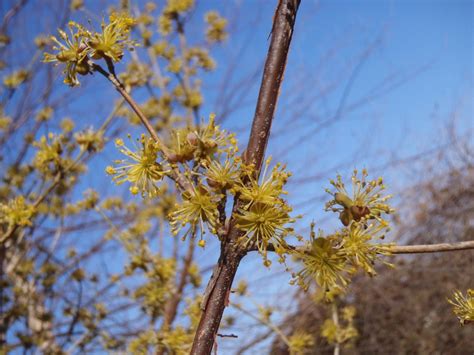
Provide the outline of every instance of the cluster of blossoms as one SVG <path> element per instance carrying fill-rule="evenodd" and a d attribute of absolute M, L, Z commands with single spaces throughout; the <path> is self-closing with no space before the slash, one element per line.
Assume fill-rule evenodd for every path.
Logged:
<path fill-rule="evenodd" d="M 459 290 L 454 293 L 453 299 L 448 299 L 448 301 L 453 307 L 454 314 L 458 317 L 459 320 L 462 325 L 469 323 L 474 322 L 474 289 L 468 289 L 465 296 Z"/>
<path fill-rule="evenodd" d="M 386 202 L 392 197 L 391 195 L 383 196 L 381 194 L 385 188 L 382 177 L 375 180 L 367 181 L 368 172 L 364 169 L 360 180 L 357 176 L 357 171 L 355 171 L 351 179 L 352 183 L 352 196 L 348 193 L 340 175 L 338 175 L 336 181 L 332 180 L 330 182 L 336 189 L 336 193 L 328 189 L 326 191 L 333 196 L 333 200 L 329 201 L 326 205 L 326 211 L 339 212 L 339 217 L 344 226 L 348 226 L 352 221 L 359 222 L 363 220 L 374 219 L 383 224 L 386 222 L 382 219 L 382 214 L 389 214 L 394 211 Z"/>
<path fill-rule="evenodd" d="M 207 230 L 220 238 L 226 231 L 229 220 L 225 215 L 227 197 L 238 195 L 241 202 L 233 216 L 236 225 L 242 233 L 237 243 L 243 248 L 250 250 L 257 250 L 263 256 L 265 265 L 271 265 L 266 255 L 269 246 L 282 257 L 287 251 L 286 237 L 295 233 L 290 226 L 296 220 L 289 215 L 292 209 L 282 197 L 286 193 L 283 188 L 290 175 L 281 164 L 276 164 L 270 172 L 269 166 L 272 159 L 267 159 L 261 179 L 257 179 L 253 165 L 244 165 L 238 155 L 238 143 L 234 135 L 228 133 L 215 124 L 215 116 L 211 115 L 208 123 L 197 127 L 189 126 L 173 130 L 161 148 L 153 140 L 144 136 L 139 140 L 141 145 L 132 150 L 126 147 L 122 140 L 116 140 L 116 144 L 120 151 L 127 159 L 115 161 L 115 166 L 108 166 L 106 171 L 118 185 L 128 181 L 131 185 L 130 190 L 133 194 L 141 193 L 143 197 L 157 197 L 159 190 L 159 183 L 177 169 L 186 180 L 189 189 L 181 193 L 181 200 L 169 215 L 172 232 L 175 236 L 186 226 L 191 227 L 188 231 L 198 227 L 201 233 L 200 246 L 206 245 L 203 236 Z M 163 154 L 163 147 L 168 154 Z"/>
<path fill-rule="evenodd" d="M 32 222 L 31 221 L 33 215 L 35 211 L 34 207 L 27 202 L 23 196 L 19 196 L 7 203 L 0 203 L 0 224 L 5 223 L 8 227 L 19 226 L 31 226 Z"/>
<path fill-rule="evenodd" d="M 166 167 L 166 163 L 157 163 L 159 148 L 153 140 L 142 135 L 135 147 L 135 152 L 125 145 L 122 139 L 116 139 L 115 143 L 120 152 L 128 158 L 114 161 L 116 167 L 108 166 L 106 169 L 106 173 L 113 176 L 113 181 L 120 185 L 125 182 L 131 182 L 130 193 L 135 194 L 141 193 L 144 196 L 156 196 L 159 191 L 158 184 L 170 170 Z"/>
<path fill-rule="evenodd" d="M 64 83 L 71 86 L 79 85 L 78 74 L 85 75 L 92 72 L 91 62 L 90 59 L 104 59 L 108 61 L 118 62 L 123 56 L 125 48 L 136 44 L 129 39 L 130 31 L 135 24 L 135 20 L 125 13 L 112 13 L 109 17 L 109 24 L 102 23 L 102 32 L 93 32 L 78 24 L 72 21 L 68 24 L 70 35 L 62 30 L 58 30 L 59 34 L 59 39 L 54 36 L 50 36 L 55 45 L 53 49 L 58 52 L 54 54 L 44 53 L 44 62 L 57 62 L 67 65 L 64 71 L 65 77 Z"/>
<path fill-rule="evenodd" d="M 282 258 L 288 252 L 288 247 L 285 239 L 290 235 L 294 235 L 294 230 L 289 225 L 295 222 L 295 218 L 290 217 L 289 213 L 293 210 L 282 197 L 286 192 L 283 188 L 291 174 L 284 167 L 277 163 L 269 174 L 268 170 L 271 160 L 269 157 L 266 162 L 260 181 L 255 178 L 255 173 L 251 166 L 245 168 L 243 177 L 236 187 L 239 197 L 242 202 L 236 217 L 237 226 L 240 230 L 245 231 L 244 235 L 238 241 L 246 247 L 255 247 L 264 259 L 264 265 L 269 266 L 270 262 L 267 258 L 267 250 L 270 243 L 277 254 Z"/>
<path fill-rule="evenodd" d="M 326 319 L 323 324 L 321 330 L 321 336 L 326 339 L 329 344 L 344 344 L 348 343 L 354 339 L 358 336 L 358 332 L 355 326 L 354 318 L 356 314 L 356 309 L 352 306 L 347 306 L 342 309 L 340 321 L 336 322 L 332 319 Z"/>
<path fill-rule="evenodd" d="M 227 20 L 219 15 L 216 11 L 211 11 L 206 14 L 205 18 L 207 23 L 208 23 L 208 27 L 206 31 L 206 37 L 209 42 L 219 42 L 223 41 L 227 38 L 227 34 L 225 30 L 227 25 Z"/>
<path fill-rule="evenodd" d="M 304 267 L 298 272 L 293 274 L 292 283 L 297 283 L 305 289 L 309 289 L 310 281 L 314 279 L 319 286 L 329 294 L 334 289 L 342 289 L 349 284 L 351 276 L 360 269 L 372 276 L 376 274 L 374 267 L 375 262 L 381 259 L 381 256 L 390 255 L 390 245 L 384 245 L 377 242 L 384 239 L 385 235 L 389 230 L 389 226 L 383 215 L 392 213 L 393 209 L 386 203 L 391 196 L 382 196 L 381 192 L 385 189 L 381 178 L 369 181 L 367 179 L 367 171 L 363 170 L 360 179 L 356 169 L 352 177 L 352 196 L 347 191 L 340 175 L 336 181 L 330 181 L 337 191 L 326 190 L 334 198 L 326 204 L 326 209 L 339 213 L 339 218 L 344 227 L 331 235 L 325 236 L 320 231 L 317 236 L 314 230 L 314 223 L 311 227 L 310 241 L 306 247 L 296 249 L 294 254 Z M 382 260 L 386 265 L 390 264 Z"/>

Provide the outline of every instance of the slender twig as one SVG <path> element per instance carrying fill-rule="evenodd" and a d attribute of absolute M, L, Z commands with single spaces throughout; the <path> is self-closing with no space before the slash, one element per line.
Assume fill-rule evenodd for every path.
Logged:
<path fill-rule="evenodd" d="M 254 313 L 249 311 L 245 309 L 240 305 L 235 303 L 230 304 L 238 310 L 249 317 L 253 319 L 272 330 L 275 334 L 277 334 L 284 343 L 288 346 L 290 345 L 290 342 L 288 338 L 279 327 L 278 327 L 269 320 L 262 317 L 257 317 Z"/>
<path fill-rule="evenodd" d="M 224 334 L 218 333 L 217 335 L 218 337 L 227 338 L 238 338 L 238 335 L 234 334 Z"/>
<path fill-rule="evenodd" d="M 333 322 L 337 329 L 338 327 L 339 329 L 339 321 L 338 310 L 336 302 L 333 302 L 331 306 L 331 313 Z M 339 339 L 336 339 L 336 341 L 334 345 L 334 349 L 333 354 L 335 355 L 339 355 L 340 353 L 340 344 Z"/>
<path fill-rule="evenodd" d="M 98 64 L 90 61 L 90 65 L 94 71 L 99 73 L 111 82 L 115 88 L 131 107 L 147 130 L 151 136 L 160 147 L 166 157 L 170 154 L 168 148 L 163 144 L 156 131 L 148 119 L 141 110 L 139 106 L 113 74 L 108 72 Z"/>
<path fill-rule="evenodd" d="M 99 73 L 102 75 L 112 83 L 114 87 L 130 106 L 137 115 L 153 139 L 158 145 L 165 158 L 169 161 L 171 160 L 172 153 L 160 139 L 156 131 L 146 116 L 142 111 L 139 106 L 118 80 L 116 76 L 108 72 L 99 65 L 90 60 L 90 65 L 94 71 Z M 189 183 L 181 173 L 177 167 L 173 167 L 171 177 L 178 185 L 181 189 L 193 195 L 194 193 Z"/>
<path fill-rule="evenodd" d="M 405 254 L 428 253 L 445 252 L 452 251 L 467 250 L 474 249 L 474 240 L 470 241 L 459 242 L 447 243 L 432 244 L 420 245 L 407 245 L 393 246 L 388 249 L 393 254 Z"/>
<path fill-rule="evenodd" d="M 428 253 L 447 252 L 452 251 L 469 250 L 474 249 L 474 240 L 470 241 L 447 243 L 431 244 L 413 245 L 387 245 L 386 248 L 387 252 L 398 255 L 399 254 L 409 254 Z M 304 251 L 306 247 L 297 247 L 292 245 L 288 245 L 287 248 L 289 250 L 299 250 Z M 275 252 L 275 247 L 271 244 L 267 246 L 267 251 Z M 257 247 L 255 247 L 248 251 L 257 251 Z"/>
<path fill-rule="evenodd" d="M 187 252 L 186 256 L 184 257 L 183 264 L 181 271 L 176 282 L 176 289 L 166 303 L 164 309 L 163 318 L 163 322 L 160 329 L 160 332 L 164 332 L 169 330 L 175 319 L 177 314 L 178 307 L 182 298 L 183 292 L 188 280 L 190 267 L 192 263 L 194 254 L 195 246 L 196 229 L 195 225 L 192 229 Z M 157 355 L 165 353 L 165 349 L 159 345 L 156 351 Z"/>

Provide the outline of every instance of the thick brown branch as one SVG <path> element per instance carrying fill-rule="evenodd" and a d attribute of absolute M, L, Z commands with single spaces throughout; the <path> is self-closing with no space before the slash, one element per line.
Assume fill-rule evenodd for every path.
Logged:
<path fill-rule="evenodd" d="M 211 290 L 205 302 L 205 309 L 202 314 L 195 336 L 192 347 L 191 354 L 207 355 L 211 353 L 224 310 L 227 305 L 232 283 L 243 255 L 235 250 L 233 244 L 227 244 L 223 246 L 217 267 L 212 276 L 208 286 Z"/>
<path fill-rule="evenodd" d="M 265 151 L 268 141 L 273 117 L 283 76 L 297 12 L 300 0 L 279 0 L 274 19 L 271 41 L 266 61 L 254 119 L 246 152 L 243 157 L 245 163 L 254 165 L 258 174 L 264 158 Z M 197 354 L 202 355 L 211 353 L 225 307 L 228 302 L 231 286 L 241 260 L 245 255 L 246 251 L 239 250 L 235 243 L 240 234 L 231 218 L 228 235 L 222 242 L 220 258 L 206 289 L 205 298 L 201 307 L 203 311 L 196 333 L 190 354 Z M 239 204 L 238 197 L 234 202 L 234 211 Z"/>
<path fill-rule="evenodd" d="M 288 51 L 292 36 L 296 15 L 300 1 L 298 0 L 280 0 L 275 14 L 270 47 L 265 64 L 263 76 L 250 136 L 246 153 L 244 157 L 244 162 L 254 164 L 257 170 L 260 170 L 264 157 L 265 151 L 269 137 L 273 116 L 275 111 L 286 64 Z"/>

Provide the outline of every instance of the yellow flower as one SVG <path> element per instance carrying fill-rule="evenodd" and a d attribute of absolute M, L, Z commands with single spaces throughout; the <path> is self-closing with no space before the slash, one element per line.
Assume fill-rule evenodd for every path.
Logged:
<path fill-rule="evenodd" d="M 201 233 L 205 233 L 205 223 L 210 229 L 211 233 L 216 233 L 215 229 L 217 225 L 218 216 L 217 207 L 217 198 L 219 197 L 213 195 L 202 186 L 194 190 L 192 195 L 185 193 L 183 196 L 183 201 L 181 204 L 176 206 L 175 211 L 170 214 L 171 223 L 173 234 L 176 235 L 182 227 L 188 224 L 195 226 L 199 223 L 201 228 Z"/>
<path fill-rule="evenodd" d="M 355 338 L 359 335 L 357 330 L 351 322 L 344 326 L 340 324 L 336 324 L 332 319 L 325 320 L 321 329 L 321 336 L 327 340 L 331 344 L 342 344 L 350 341 Z"/>
<path fill-rule="evenodd" d="M 52 48 L 60 53 L 55 54 L 45 53 L 44 56 L 44 62 L 56 62 L 65 63 L 66 67 L 64 71 L 65 76 L 64 83 L 71 86 L 80 85 L 76 74 L 85 75 L 91 71 L 87 60 L 88 50 L 87 41 L 91 34 L 81 26 L 76 23 L 71 21 L 68 26 L 70 31 L 71 37 L 69 37 L 67 33 L 61 30 L 58 30 L 60 38 L 65 42 L 61 43 L 55 36 L 51 36 L 51 40 L 57 45 Z"/>
<path fill-rule="evenodd" d="M 72 0 L 70 4 L 70 9 L 74 11 L 81 9 L 84 5 L 84 0 Z"/>
<path fill-rule="evenodd" d="M 118 63 L 123 56 L 125 47 L 134 45 L 135 43 L 129 39 L 130 30 L 135 24 L 135 20 L 125 13 L 112 13 L 109 18 L 110 22 L 107 26 L 102 22 L 102 32 L 93 34 L 88 44 L 91 49 L 90 55 L 91 53 L 92 58 L 97 59 L 106 57 Z"/>
<path fill-rule="evenodd" d="M 190 61 L 195 59 L 196 65 L 207 71 L 213 70 L 215 68 L 216 64 L 212 58 L 210 56 L 207 50 L 199 47 L 192 47 L 187 50 L 185 54 L 185 58 Z"/>
<path fill-rule="evenodd" d="M 336 192 L 332 192 L 328 189 L 325 191 L 333 196 L 333 200 L 326 203 L 326 211 L 339 212 L 341 221 L 346 227 L 353 221 L 357 222 L 371 219 L 375 219 L 380 222 L 385 222 L 381 217 L 383 213 L 388 214 L 395 212 L 386 202 L 392 195 L 382 196 L 381 193 L 385 188 L 382 178 L 375 180 L 367 181 L 368 172 L 364 169 L 362 172 L 362 176 L 359 180 L 357 170 L 354 170 L 352 177 L 352 195 L 347 191 L 340 175 L 338 175 L 336 181 L 331 180 L 331 184 L 336 188 Z"/>
<path fill-rule="evenodd" d="M 47 136 L 49 137 L 43 136 L 37 141 L 32 144 L 39 149 L 38 150 L 34 159 L 34 166 L 41 172 L 46 175 L 47 174 L 58 169 L 64 162 L 62 158 L 63 148 L 62 140 L 62 136 L 58 135 L 53 135 L 51 134 Z"/>
<path fill-rule="evenodd" d="M 88 128 L 87 130 L 74 134 L 74 138 L 81 149 L 90 152 L 96 152 L 102 150 L 104 143 L 104 139 L 102 131 L 94 131 L 92 128 Z"/>
<path fill-rule="evenodd" d="M 206 167 L 206 171 L 205 175 L 208 183 L 210 187 L 220 189 L 228 189 L 232 187 L 239 177 L 238 167 L 235 160 L 227 159 L 224 163 L 220 163 L 220 162 L 216 160 L 212 160 Z"/>
<path fill-rule="evenodd" d="M 11 89 L 15 89 L 21 85 L 23 83 L 28 80 L 29 76 L 29 72 L 26 70 L 18 70 L 9 75 L 4 78 L 3 83 L 7 88 Z"/>
<path fill-rule="evenodd" d="M 220 42 L 224 41 L 227 37 L 226 26 L 227 28 L 227 20 L 219 15 L 216 11 L 211 11 L 205 14 L 205 19 L 208 24 L 208 27 L 206 31 L 206 37 L 209 42 Z"/>
<path fill-rule="evenodd" d="M 256 246 L 260 254 L 266 259 L 268 245 L 272 244 L 278 254 L 282 255 L 286 250 L 287 245 L 285 239 L 287 236 L 294 233 L 294 229 L 286 226 L 296 221 L 288 215 L 291 210 L 289 206 L 283 203 L 275 205 L 269 205 L 261 203 L 254 203 L 248 210 L 244 209 L 239 209 L 236 218 L 237 227 L 245 234 L 239 239 L 239 243 L 245 247 Z"/>
<path fill-rule="evenodd" d="M 52 107 L 47 106 L 43 108 L 37 113 L 36 118 L 37 121 L 48 121 L 52 116 L 54 112 Z"/>
<path fill-rule="evenodd" d="M 239 186 L 235 188 L 240 194 L 240 199 L 246 202 L 245 209 L 255 203 L 261 203 L 271 205 L 276 204 L 283 200 L 279 196 L 286 193 L 283 188 L 291 174 L 285 170 L 285 166 L 278 164 L 274 167 L 270 175 L 267 177 L 267 172 L 271 159 L 270 157 L 266 161 L 264 170 L 259 182 L 255 177 L 253 169 L 249 169 L 243 181 L 239 182 Z"/>
<path fill-rule="evenodd" d="M 168 71 L 172 73 L 179 73 L 182 69 L 183 63 L 182 59 L 178 58 L 174 58 L 176 59 L 171 60 L 167 68 Z"/>
<path fill-rule="evenodd" d="M 324 237 L 320 231 L 318 236 L 311 230 L 309 247 L 301 250 L 298 249 L 292 253 L 303 265 L 302 270 L 293 275 L 292 283 L 296 282 L 306 291 L 309 287 L 310 281 L 314 279 L 317 283 L 325 292 L 330 291 L 334 288 L 344 287 L 349 283 L 346 275 L 348 268 L 344 255 L 339 251 L 338 244 L 338 239 L 333 236 Z M 310 226 L 313 230 L 314 225 Z"/>
<path fill-rule="evenodd" d="M 11 117 L 8 116 L 4 114 L 3 110 L 0 106 L 0 130 L 7 130 L 9 127 L 12 121 Z"/>
<path fill-rule="evenodd" d="M 459 291 L 455 291 L 452 299 L 448 299 L 448 301 L 453 307 L 453 311 L 458 318 L 461 324 L 463 325 L 467 323 L 474 322 L 474 289 L 468 289 L 465 296 Z"/>
<path fill-rule="evenodd" d="M 289 338 L 289 345 L 290 355 L 301 355 L 310 353 L 315 344 L 315 336 L 306 332 L 301 330 L 296 330 Z"/>
<path fill-rule="evenodd" d="M 128 159 L 116 161 L 117 166 L 114 168 L 109 166 L 106 170 L 107 174 L 114 175 L 113 180 L 116 184 L 121 184 L 127 181 L 132 183 L 131 192 L 135 194 L 141 192 L 143 196 L 154 196 L 158 193 L 159 189 L 157 185 L 170 170 L 165 169 L 162 164 L 157 162 L 159 149 L 155 143 L 151 138 L 147 138 L 143 135 L 140 140 L 141 147 L 137 146 L 137 150 L 133 151 L 126 147 L 121 139 L 116 139 L 116 145 L 121 153 L 125 155 Z"/>
<path fill-rule="evenodd" d="M 355 265 L 362 268 L 370 275 L 375 275 L 376 273 L 374 267 L 375 262 L 380 259 L 380 255 L 390 255 L 389 248 L 384 245 L 374 243 L 370 243 L 375 239 L 383 239 L 387 228 L 387 224 L 371 224 L 367 226 L 357 223 L 352 223 L 349 227 L 342 230 L 341 232 L 341 241 L 340 248 L 341 253 Z M 387 262 L 383 262 L 387 265 L 392 265 Z"/>
<path fill-rule="evenodd" d="M 168 0 L 167 3 L 165 10 L 166 12 L 175 13 L 183 13 L 191 9 L 194 5 L 194 0 Z"/>
<path fill-rule="evenodd" d="M 11 200 L 6 204 L 0 203 L 0 223 L 7 223 L 7 225 L 11 227 L 16 226 L 31 226 L 31 219 L 35 211 L 34 207 L 27 203 L 23 196 L 19 196 L 12 200 Z"/>

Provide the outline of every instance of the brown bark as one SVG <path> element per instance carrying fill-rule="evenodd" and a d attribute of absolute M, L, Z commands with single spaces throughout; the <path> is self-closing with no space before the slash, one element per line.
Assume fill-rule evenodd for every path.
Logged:
<path fill-rule="evenodd" d="M 251 163 L 255 164 L 255 168 L 259 171 L 262 164 L 270 132 L 271 125 L 277 102 L 286 64 L 289 47 L 291 40 L 297 12 L 299 6 L 300 0 L 280 0 L 275 13 L 273 26 L 271 36 L 271 42 L 264 68 L 264 72 L 251 131 L 246 153 L 244 158 L 246 163 Z"/>
<path fill-rule="evenodd" d="M 194 338 L 191 354 L 209 354 L 211 353 L 224 310 L 228 303 L 229 294 L 236 273 L 241 260 L 245 254 L 238 251 L 233 244 L 228 243 L 222 247 L 218 265 L 210 280 L 208 286 L 212 289 L 204 305 L 204 309 Z"/>
<path fill-rule="evenodd" d="M 258 176 L 263 161 L 273 118 L 283 77 L 296 16 L 300 0 L 280 0 L 274 16 L 270 47 L 266 59 L 262 81 L 247 149 L 243 157 L 244 162 L 248 164 L 254 164 Z M 202 306 L 203 311 L 192 346 L 191 353 L 202 355 L 211 353 L 225 307 L 228 302 L 231 286 L 241 260 L 245 255 L 247 251 L 239 250 L 234 241 L 241 235 L 231 219 L 229 231 L 221 246 L 221 253 L 218 263 L 208 284 Z M 239 203 L 238 198 L 234 203 L 234 212 Z"/>

